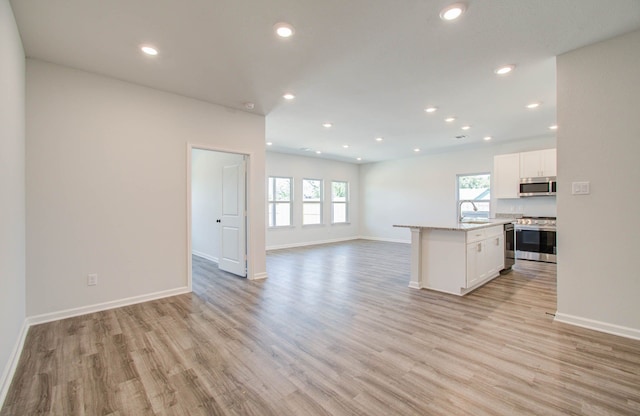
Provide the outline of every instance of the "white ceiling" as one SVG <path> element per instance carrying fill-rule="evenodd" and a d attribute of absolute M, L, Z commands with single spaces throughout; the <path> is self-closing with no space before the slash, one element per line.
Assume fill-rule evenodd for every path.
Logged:
<path fill-rule="evenodd" d="M 266 141 L 274 142 L 271 149 L 355 162 L 355 157 L 362 157 L 362 163 L 412 156 L 416 147 L 427 153 L 455 146 L 482 146 L 484 135 L 494 136 L 493 142 L 554 134 L 547 128 L 555 122 L 555 55 L 640 28 L 640 0 L 468 0 L 468 10 L 456 23 L 439 20 L 440 9 L 454 2 L 443 0 L 11 0 L 27 56 L 80 69 L 238 109 L 248 102 L 256 103 L 252 113 L 266 115 Z M 281 20 L 295 26 L 295 35 L 287 40 L 275 37 L 272 26 Z M 516 71 L 500 78 L 492 72 L 498 65 L 516 63 Z M 153 58 L 141 55 L 139 45 L 152 43 L 161 53 Z M 524 106 L 533 101 L 542 101 L 540 108 L 530 111 Z M 423 109 L 431 104 L 440 107 L 436 113 L 426 114 Z M 293 92 L 297 97 L 289 103 L 282 98 L 284 92 Z M 449 114 L 458 117 L 452 125 L 442 121 Z M 330 130 L 321 126 L 327 121 L 335 124 Z M 465 123 L 473 126 L 467 132 L 460 130 Z M 320 156 L 300 148 L 323 151 Z M 468 136 L 462 140 L 453 138 L 461 134 Z"/>

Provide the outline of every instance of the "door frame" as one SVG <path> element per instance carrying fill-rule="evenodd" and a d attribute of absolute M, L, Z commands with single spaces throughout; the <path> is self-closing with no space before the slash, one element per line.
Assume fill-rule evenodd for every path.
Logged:
<path fill-rule="evenodd" d="M 252 201 L 251 193 L 249 192 L 250 186 L 251 154 L 243 153 L 238 151 L 211 145 L 203 144 L 187 143 L 187 169 L 186 173 L 187 181 L 187 193 L 186 197 L 187 217 L 187 286 L 190 293 L 193 289 L 192 284 L 192 206 L 192 150 L 198 150 L 213 151 L 215 152 L 233 154 L 245 157 L 245 218 L 246 224 L 245 228 L 246 238 L 246 245 L 247 279 L 252 279 L 254 266 L 252 260 L 250 240 L 252 232 L 249 209 Z"/>

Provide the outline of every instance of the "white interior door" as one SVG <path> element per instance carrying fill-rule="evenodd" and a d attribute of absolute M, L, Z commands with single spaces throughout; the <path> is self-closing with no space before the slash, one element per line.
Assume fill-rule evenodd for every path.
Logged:
<path fill-rule="evenodd" d="M 246 180 L 246 164 L 243 156 L 243 162 L 223 167 L 222 178 L 222 207 L 221 230 L 221 253 L 219 261 L 219 269 L 244 277 L 247 275 L 246 256 Z"/>

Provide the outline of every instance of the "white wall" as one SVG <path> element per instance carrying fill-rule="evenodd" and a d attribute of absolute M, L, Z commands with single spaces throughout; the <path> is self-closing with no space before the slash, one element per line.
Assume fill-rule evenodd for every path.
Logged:
<path fill-rule="evenodd" d="M 558 266 L 558 319 L 640 338 L 640 275 L 636 250 L 640 233 L 640 222 L 637 217 L 640 207 L 640 90 L 640 31 L 582 48 L 557 57 L 558 95 L 558 174 L 560 190 L 558 196 L 558 250 L 560 254 Z M 570 188 L 572 181 L 590 181 L 592 194 L 583 196 L 571 195 Z"/>
<path fill-rule="evenodd" d="M 484 146 L 474 146 L 465 150 L 457 150 L 399 160 L 362 165 L 360 170 L 361 208 L 361 235 L 365 237 L 407 242 L 411 241 L 409 230 L 404 228 L 393 228 L 393 224 L 417 225 L 422 224 L 454 224 L 457 214 L 456 197 L 456 175 L 489 172 L 493 170 L 493 155 L 544 149 L 555 147 L 555 138 L 551 136 L 533 139 L 492 144 L 486 142 Z M 492 202 L 492 216 L 497 212 L 509 213 L 516 212 L 528 215 L 551 216 L 555 215 L 555 197 L 543 198 L 525 198 Z"/>
<path fill-rule="evenodd" d="M 359 234 L 359 214 L 360 210 L 359 191 L 360 186 L 358 165 L 312 157 L 308 157 L 272 152 L 267 152 L 267 176 L 274 176 L 293 177 L 294 183 L 293 222 L 292 227 L 278 228 L 271 228 L 267 230 L 267 248 L 271 249 L 329 242 L 357 238 Z M 302 195 L 302 179 L 324 179 L 324 203 L 323 210 L 324 224 L 302 226 L 302 202 L 299 196 Z M 330 225 L 330 185 L 332 180 L 347 181 L 350 187 L 349 206 L 349 224 Z"/>
<path fill-rule="evenodd" d="M 220 224 L 215 221 L 222 218 L 222 172 L 224 166 L 242 162 L 243 155 L 226 153 L 197 149 L 192 149 L 192 156 L 192 250 L 193 254 L 218 262 L 221 249 L 221 243 Z"/>
<path fill-rule="evenodd" d="M 10 382 L 9 378 L 17 352 L 17 347 L 21 337 L 21 329 L 25 320 L 25 84 L 25 60 L 22 45 L 9 2 L 5 0 L 0 0 L 0 92 L 0 161 L 0 239 L 0 408 Z"/>
<path fill-rule="evenodd" d="M 250 154 L 250 277 L 266 276 L 264 208 L 264 117 L 258 116 L 68 68 L 29 59 L 27 63 L 27 250 L 30 260 L 27 266 L 27 315 L 39 315 L 179 289 L 187 287 L 188 250 L 187 235 L 187 142 L 198 143 L 227 151 Z M 87 287 L 87 273 L 98 273 L 98 286 Z"/>

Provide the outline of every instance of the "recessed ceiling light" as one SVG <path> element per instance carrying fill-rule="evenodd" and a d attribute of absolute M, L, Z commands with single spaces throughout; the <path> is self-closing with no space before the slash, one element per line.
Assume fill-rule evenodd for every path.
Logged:
<path fill-rule="evenodd" d="M 291 93 L 285 93 L 283 96 L 284 99 L 287 100 L 293 100 L 295 97 L 295 95 Z"/>
<path fill-rule="evenodd" d="M 529 104 L 525 107 L 529 109 L 534 109 L 540 106 L 541 103 L 539 102 L 534 102 Z"/>
<path fill-rule="evenodd" d="M 444 121 L 448 123 L 450 123 L 456 120 L 456 118 L 454 117 L 447 117 L 449 118 L 445 118 Z"/>
<path fill-rule="evenodd" d="M 290 24 L 282 22 L 281 22 L 274 25 L 274 29 L 277 35 L 283 38 L 287 38 L 291 37 L 294 33 L 294 29 Z"/>
<path fill-rule="evenodd" d="M 510 65 L 506 65 L 496 68 L 494 71 L 494 73 L 498 75 L 505 75 L 509 73 L 515 69 L 515 65 L 513 64 L 508 64 Z"/>
<path fill-rule="evenodd" d="M 415 153 L 416 151 L 416 153 L 421 151 L 421 149 L 419 148 L 415 148 L 413 149 Z"/>
<path fill-rule="evenodd" d="M 249 110 L 253 110 L 255 108 L 255 104 L 252 102 L 245 102 L 244 105 L 245 109 Z"/>
<path fill-rule="evenodd" d="M 355 159 L 358 161 L 361 161 L 362 159 L 363 158 L 359 157 Z"/>
<path fill-rule="evenodd" d="M 463 3 L 455 3 L 449 6 L 448 6 L 441 10 L 440 15 L 441 20 L 450 21 L 457 19 L 464 13 L 466 9 L 466 5 Z"/>
<path fill-rule="evenodd" d="M 326 122 L 321 125 L 326 128 L 331 128 L 333 126 L 332 123 Z"/>
<path fill-rule="evenodd" d="M 344 146 L 342 147 L 346 149 L 350 147 L 349 146 L 348 144 L 344 144 L 346 145 L 342 145 Z"/>
<path fill-rule="evenodd" d="M 553 130 L 557 130 L 558 129 L 558 125 L 552 125 L 548 127 L 550 128 L 549 129 Z"/>
<path fill-rule="evenodd" d="M 314 153 L 318 154 L 322 154 L 322 152 L 318 150 Z"/>
<path fill-rule="evenodd" d="M 271 142 L 266 142 L 267 147 L 268 146 L 272 146 L 274 144 Z"/>
<path fill-rule="evenodd" d="M 466 126 L 462 126 L 461 129 L 464 130 L 468 130 L 472 127 L 468 125 L 464 125 Z"/>
<path fill-rule="evenodd" d="M 486 136 L 482 139 L 485 141 L 489 141 L 493 138 L 490 136 Z"/>
<path fill-rule="evenodd" d="M 378 143 L 379 142 L 383 141 L 383 138 L 382 137 L 378 137 L 375 139 Z"/>
<path fill-rule="evenodd" d="M 145 45 L 140 48 L 142 52 L 150 56 L 154 56 L 158 55 L 158 50 L 151 46 Z"/>
<path fill-rule="evenodd" d="M 433 113 L 437 111 L 438 108 L 434 106 L 430 106 L 425 109 L 425 112 L 429 113 Z"/>

